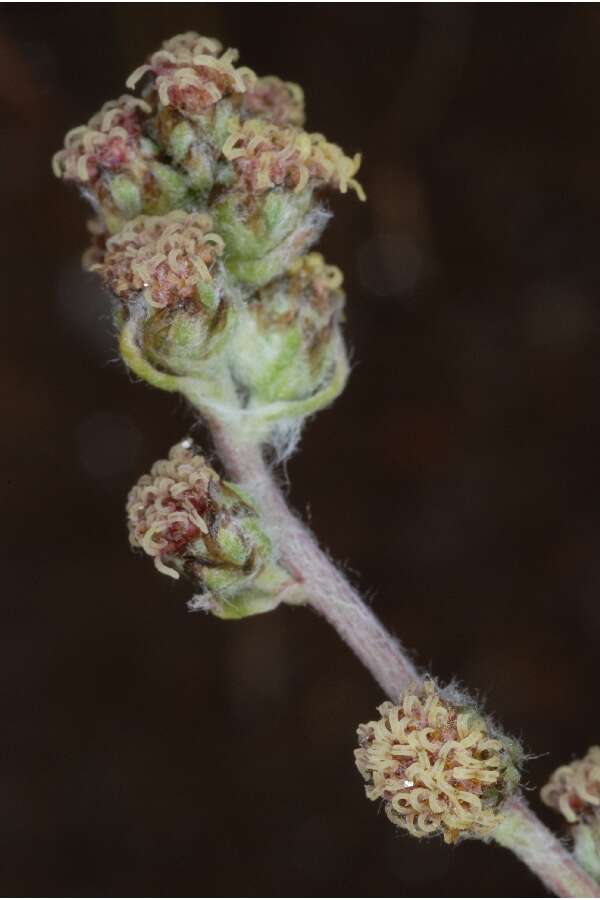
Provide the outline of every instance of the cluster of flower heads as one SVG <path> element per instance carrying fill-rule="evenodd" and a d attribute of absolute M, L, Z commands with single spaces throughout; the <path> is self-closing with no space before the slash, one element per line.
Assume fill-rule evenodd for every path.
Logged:
<path fill-rule="evenodd" d="M 224 244 L 222 238 L 212 230 L 212 219 L 207 213 L 187 213 L 182 210 L 175 210 L 164 216 L 140 216 L 126 224 L 122 230 L 108 240 L 103 260 L 92 267 L 98 271 L 107 285 L 117 296 L 126 301 L 142 294 L 151 307 L 162 308 L 195 297 L 199 282 L 210 283 L 215 262 L 223 252 Z"/>
<path fill-rule="evenodd" d="M 593 745 L 583 759 L 574 761 L 557 769 L 541 792 L 543 802 L 563 815 L 569 825 L 588 821 L 600 814 L 600 747 Z"/>
<path fill-rule="evenodd" d="M 515 766 L 518 748 L 506 739 L 491 735 L 489 726 L 472 707 L 457 705 L 458 698 L 449 699 L 428 679 L 420 686 L 410 686 L 397 706 L 388 702 L 379 707 L 380 719 L 359 726 L 359 748 L 355 753 L 357 767 L 367 784 L 366 793 L 370 800 L 383 800 L 387 816 L 395 824 L 417 837 L 441 834 L 447 843 L 454 843 L 462 836 L 485 837 L 499 824 L 501 803 L 516 786 L 518 775 Z"/>
<path fill-rule="evenodd" d="M 210 205 L 210 197 L 194 197 L 198 187 L 191 170 L 201 159 L 206 191 L 215 183 L 218 191 L 242 187 L 258 192 L 281 186 L 299 192 L 305 187 L 332 187 L 344 193 L 352 187 L 362 199 L 365 195 L 355 178 L 360 162 L 360 154 L 350 158 L 320 135 L 305 133 L 301 127 L 305 114 L 301 87 L 272 76 L 259 78 L 247 67 L 236 68 L 237 50 L 222 51 L 220 42 L 190 32 L 170 39 L 131 75 L 127 83 L 130 89 L 141 86 L 142 99 L 127 95 L 108 103 L 85 125 L 71 130 L 66 136 L 65 145 L 52 159 L 56 175 L 79 185 L 106 219 L 111 232 L 122 228 L 122 216 L 128 219 L 143 212 L 157 214 L 179 206 L 191 210 Z M 179 122 L 184 128 L 173 145 L 171 140 Z M 116 175 L 130 180 L 118 186 L 114 182 Z M 207 117 L 207 111 L 220 111 L 220 116 Z M 217 164 L 225 167 L 217 180 Z M 114 215 L 115 202 L 121 217 Z"/>
<path fill-rule="evenodd" d="M 71 130 L 52 161 L 56 175 L 78 186 L 95 210 L 88 226 L 92 240 L 83 263 L 98 274 L 117 301 L 113 307 L 122 356 L 133 372 L 156 387 L 182 391 L 201 411 L 223 409 L 260 441 L 269 440 L 287 453 L 303 419 L 334 400 L 344 387 L 349 367 L 339 327 L 344 299 L 341 273 L 318 254 L 308 253 L 330 218 L 319 199 L 322 188 L 365 195 L 356 178 L 361 155 L 349 156 L 321 135 L 304 131 L 304 99 L 301 87 L 273 76 L 260 77 L 239 64 L 237 50 L 224 49 L 220 42 L 191 31 L 168 40 L 131 74 L 126 85 L 140 96 L 125 95 L 104 105 L 88 124 Z"/>

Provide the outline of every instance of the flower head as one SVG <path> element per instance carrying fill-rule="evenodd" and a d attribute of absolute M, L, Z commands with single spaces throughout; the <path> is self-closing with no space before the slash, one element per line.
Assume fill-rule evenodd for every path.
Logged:
<path fill-rule="evenodd" d="M 359 748 L 355 753 L 357 767 L 367 784 L 366 792 L 370 800 L 384 800 L 386 814 L 392 822 L 417 837 L 442 834 L 446 843 L 454 843 L 461 836 L 486 836 L 499 823 L 501 803 L 516 786 L 519 752 L 514 742 L 491 732 L 491 728 L 473 707 L 464 704 L 459 696 L 447 698 L 430 679 L 420 686 L 414 685 L 407 689 L 398 705 L 386 702 L 379 709 L 381 718 L 358 727 Z"/>
<path fill-rule="evenodd" d="M 145 160 L 155 157 L 152 146 L 143 142 L 142 114 L 150 112 L 150 106 L 143 100 L 128 95 L 124 95 L 117 100 L 107 102 L 89 121 L 87 125 L 70 129 L 65 138 L 64 147 L 53 156 L 53 170 L 57 176 L 83 185 L 88 183 L 92 184 L 105 172 L 130 172 L 138 176 L 143 173 Z"/>
<path fill-rule="evenodd" d="M 271 402 L 297 400 L 311 396 L 325 384 L 334 364 L 338 325 L 344 301 L 342 272 L 335 266 L 327 264 L 320 253 L 310 253 L 293 260 L 285 274 L 258 291 L 240 312 L 240 319 L 233 338 L 232 361 L 235 377 L 248 391 L 253 402 Z"/>
<path fill-rule="evenodd" d="M 549 781 L 542 789 L 541 796 L 544 803 L 561 813 L 569 824 L 584 822 L 600 815 L 600 747 L 592 746 L 584 758 L 560 767 L 554 772 Z"/>
<path fill-rule="evenodd" d="M 177 580 L 182 573 L 204 591 L 194 604 L 194 608 L 210 609 L 222 618 L 234 618 L 271 609 L 279 603 L 282 585 L 290 581 L 289 576 L 272 563 L 272 544 L 262 528 L 257 510 L 247 495 L 234 485 L 221 479 L 188 439 L 171 448 L 168 459 L 155 462 L 149 474 L 143 475 L 129 493 L 127 511 L 130 542 L 134 548 L 141 548 L 152 560 L 159 571 Z"/>
<path fill-rule="evenodd" d="M 362 188 L 354 177 L 360 165 L 360 153 L 353 158 L 345 156 L 341 149 L 318 134 L 311 134 L 292 126 L 279 126 L 259 118 L 242 120 L 237 116 L 228 120 L 229 136 L 222 146 L 222 155 L 230 165 L 222 168 L 220 178 L 225 190 L 217 198 L 213 209 L 216 225 L 225 240 L 229 270 L 242 284 L 260 287 L 284 272 L 293 258 L 307 251 L 318 238 L 330 216 L 317 204 L 314 194 L 318 188 L 333 187 L 344 193 L 353 188 L 361 200 L 365 198 Z"/>
<path fill-rule="evenodd" d="M 219 41 L 201 36 L 194 32 L 188 32 L 164 42 L 160 50 L 152 54 L 147 63 L 137 68 L 127 80 L 127 87 L 133 89 L 144 76 L 151 75 L 152 79 L 151 85 L 163 107 L 172 107 L 190 118 L 203 114 L 207 109 L 229 95 L 244 92 L 257 80 L 254 74 L 248 67 L 234 68 L 239 54 L 237 50 L 229 49 L 222 54 L 222 46 Z"/>
<path fill-rule="evenodd" d="M 202 456 L 194 454 L 187 442 L 172 447 L 167 460 L 160 460 L 153 465 L 150 474 L 142 476 L 129 494 L 127 507 L 130 543 L 134 547 L 141 547 L 146 554 L 152 557 L 157 570 L 174 578 L 179 578 L 179 571 L 165 562 L 183 559 L 191 543 L 199 537 L 209 533 L 207 521 L 202 517 L 208 513 L 210 484 L 218 485 L 220 480 L 215 471 L 207 464 Z"/>
<path fill-rule="evenodd" d="M 284 186 L 298 193 L 310 184 L 317 186 L 332 186 L 344 194 L 351 187 L 361 200 L 365 199 L 364 191 L 354 177 L 360 167 L 361 157 L 359 153 L 350 158 L 336 145 L 329 142 L 320 134 L 311 134 L 291 126 L 280 126 L 259 118 L 248 119 L 242 123 L 234 117 L 229 124 L 230 135 L 223 147 L 223 156 L 231 162 L 239 182 L 247 192 L 262 192 L 278 186 Z"/>
<path fill-rule="evenodd" d="M 122 302 L 115 315 L 120 327 L 128 320 L 135 329 L 135 342 L 145 360 L 163 372 L 178 376 L 207 374 L 208 360 L 217 361 L 225 346 L 234 315 L 234 302 L 220 259 L 224 242 L 212 229 L 211 217 L 205 213 L 187 213 L 181 210 L 175 210 L 163 217 L 140 216 L 128 223 L 119 233 L 108 240 L 103 258 L 93 266 L 100 274 L 106 285 Z"/>
<path fill-rule="evenodd" d="M 159 151 L 155 143 L 146 136 L 145 125 L 151 109 L 147 102 L 125 94 L 117 100 L 108 102 L 86 125 L 72 129 L 65 137 L 64 148 L 54 155 L 52 163 L 54 173 L 65 180 L 75 183 L 91 201 L 105 225 L 112 234 L 119 231 L 126 221 L 142 213 L 161 213 L 178 206 L 184 206 L 189 198 L 187 183 L 181 174 L 159 160 Z"/>
<path fill-rule="evenodd" d="M 196 297 L 199 286 L 212 283 L 215 264 L 223 249 L 223 241 L 212 229 L 211 217 L 204 213 L 187 213 L 181 210 L 175 210 L 164 216 L 141 216 L 127 223 L 119 233 L 108 240 L 103 261 L 96 267 L 108 287 L 125 302 L 142 293 L 150 307 L 161 308 L 177 304 Z"/>

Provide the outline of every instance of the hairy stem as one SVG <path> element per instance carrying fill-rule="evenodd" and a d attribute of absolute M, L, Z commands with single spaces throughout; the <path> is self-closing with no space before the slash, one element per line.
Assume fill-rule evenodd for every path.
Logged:
<path fill-rule="evenodd" d="M 180 379 L 181 384 L 179 388 L 193 406 L 197 408 L 206 420 L 215 423 L 214 428 L 237 434 L 237 442 L 247 448 L 248 453 L 269 436 L 275 423 L 287 420 L 301 419 L 330 404 L 343 390 L 349 374 L 349 366 L 344 344 L 339 334 L 335 336 L 333 368 L 328 381 L 314 395 L 302 400 L 289 400 L 260 404 L 259 408 L 242 408 L 229 372 L 226 366 L 210 384 L 191 378 Z"/>
<path fill-rule="evenodd" d="M 228 424 L 212 418 L 209 422 L 217 451 L 231 478 L 247 489 L 259 503 L 264 520 L 278 540 L 281 562 L 303 587 L 312 607 L 325 617 L 368 669 L 392 701 L 396 702 L 409 683 L 418 680 L 418 673 L 398 641 L 394 639 L 319 547 L 310 532 L 290 510 L 263 457 L 260 447 Z M 562 897 L 600 897 L 600 887 L 579 865 L 575 859 L 533 813 L 521 796 L 507 803 L 503 820 L 492 836 L 498 843 L 515 853 L 540 879 L 549 890 Z"/>
<path fill-rule="evenodd" d="M 259 503 L 265 522 L 276 539 L 279 549 L 280 561 L 304 588 L 312 606 L 327 619 L 369 670 L 387 694 L 397 698 L 409 683 L 419 679 L 416 670 L 399 645 L 319 547 L 309 531 L 289 509 L 266 464 L 258 446 L 221 422 L 211 421 L 211 427 L 217 450 L 227 469 L 229 477 L 245 488 Z"/>
<path fill-rule="evenodd" d="M 550 890 L 560 897 L 600 897 L 600 888 L 597 882 L 581 867 L 574 857 L 544 825 L 535 815 L 522 798 L 517 798 L 506 803 L 504 820 L 495 830 L 493 837 L 502 846 L 510 850 L 530 868 Z"/>

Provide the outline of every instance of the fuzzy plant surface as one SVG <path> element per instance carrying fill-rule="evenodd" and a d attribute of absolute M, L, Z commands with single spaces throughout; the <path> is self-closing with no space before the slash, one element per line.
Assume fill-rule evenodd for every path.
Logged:
<path fill-rule="evenodd" d="M 131 489 L 126 506 L 130 541 L 165 577 L 189 579 L 195 592 L 189 606 L 231 621 L 271 610 L 283 603 L 309 605 L 331 624 L 369 670 L 387 695 L 376 719 L 359 727 L 356 763 L 370 799 L 382 803 L 390 822 L 420 840 L 438 836 L 451 845 L 468 838 L 495 842 L 511 850 L 558 896 L 600 896 L 597 811 L 600 801 L 597 751 L 568 776 L 565 769 L 542 795 L 576 827 L 574 855 L 530 811 L 518 789 L 523 752 L 465 693 L 421 673 L 289 508 L 264 454 L 268 446 L 280 460 L 293 451 L 305 419 L 330 404 L 346 386 L 349 360 L 341 328 L 345 300 L 342 272 L 312 249 L 330 218 L 322 197 L 330 190 L 366 199 L 357 176 L 361 154 L 348 155 L 322 135 L 304 130 L 304 97 L 300 86 L 238 66 L 238 52 L 190 31 L 166 41 L 126 80 L 130 93 L 108 102 L 84 125 L 71 129 L 53 160 L 54 174 L 77 188 L 93 207 L 84 265 L 100 276 L 110 296 L 121 357 L 136 377 L 159 389 L 181 393 L 209 428 L 225 479 L 188 437 L 174 447 Z"/>

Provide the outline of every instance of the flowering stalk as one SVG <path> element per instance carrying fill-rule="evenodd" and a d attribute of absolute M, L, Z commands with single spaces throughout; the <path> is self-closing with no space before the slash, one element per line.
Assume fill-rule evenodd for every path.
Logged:
<path fill-rule="evenodd" d="M 310 605 L 328 620 L 377 680 L 391 701 L 380 707 L 381 719 L 361 727 L 357 762 L 371 798 L 383 798 L 391 820 L 417 836 L 438 833 L 451 843 L 462 837 L 492 838 L 515 852 L 554 892 L 566 896 L 598 896 L 597 885 L 533 815 L 516 793 L 520 749 L 484 718 L 469 699 L 420 677 L 406 654 L 319 547 L 309 531 L 289 509 L 262 454 L 268 443 L 284 456 L 291 452 L 306 417 L 330 404 L 345 387 L 349 364 L 341 329 L 344 300 L 342 273 L 310 249 L 330 218 L 319 197 L 325 189 L 366 197 L 356 177 L 361 155 L 348 156 L 322 135 L 305 132 L 303 92 L 298 86 L 236 66 L 238 51 L 224 50 L 218 41 L 189 32 L 165 42 L 128 80 L 127 87 L 140 93 L 109 102 L 85 125 L 70 131 L 52 163 L 57 176 L 76 185 L 92 204 L 96 216 L 89 225 L 92 243 L 84 258 L 111 293 L 121 356 L 132 372 L 152 386 L 184 395 L 210 426 L 217 453 L 232 480 L 225 482 L 187 440 L 174 448 L 130 492 L 127 511 L 131 544 L 152 558 L 158 570 L 169 577 L 190 579 L 198 592 L 189 605 L 229 620 L 265 612 L 283 603 Z"/>
<path fill-rule="evenodd" d="M 289 509 L 259 449 L 246 443 L 220 423 L 210 422 L 217 451 L 232 478 L 242 484 L 251 485 L 266 521 L 274 524 L 282 538 L 282 561 L 304 584 L 310 597 L 310 605 L 327 619 L 363 663 L 393 702 L 403 695 L 410 684 L 418 680 L 415 668 L 401 646 L 388 632 L 320 549 L 311 534 Z M 600 897 L 600 887 L 534 814 L 523 797 L 516 794 L 504 804 L 502 820 L 488 836 L 514 853 L 536 874 L 549 890 L 562 897 Z"/>

